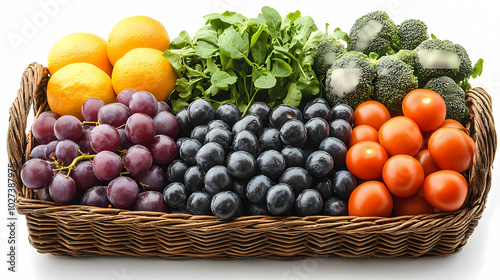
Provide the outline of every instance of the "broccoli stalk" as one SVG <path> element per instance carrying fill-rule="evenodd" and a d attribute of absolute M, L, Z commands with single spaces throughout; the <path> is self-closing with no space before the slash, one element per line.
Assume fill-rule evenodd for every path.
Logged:
<path fill-rule="evenodd" d="M 373 52 L 378 54 L 380 57 L 388 54 L 393 54 L 399 50 L 400 42 L 399 34 L 397 25 L 390 19 L 386 12 L 380 11 L 376 11 L 367 14 L 357 19 L 350 30 L 348 46 L 348 51 L 357 51 L 368 55 Z"/>
<path fill-rule="evenodd" d="M 403 100 L 407 94 L 418 86 L 418 79 L 413 74 L 413 68 L 401 60 L 392 56 L 385 56 L 380 58 L 375 65 L 376 74 L 376 78 L 374 82 L 375 92 L 375 99 L 383 104 L 393 116 L 402 113 L 402 104 Z"/>
<path fill-rule="evenodd" d="M 371 100 L 374 92 L 373 81 L 375 77 L 376 73 L 374 66 L 374 62 L 365 54 L 358 52 L 347 52 L 334 63 L 327 73 L 326 77 L 325 86 L 326 90 L 325 97 L 332 106 L 336 104 L 343 103 L 350 105 L 354 109 L 364 101 Z"/>

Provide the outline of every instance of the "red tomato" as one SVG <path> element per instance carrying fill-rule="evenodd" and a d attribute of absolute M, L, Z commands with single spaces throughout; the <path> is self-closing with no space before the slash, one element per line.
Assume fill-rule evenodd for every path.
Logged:
<path fill-rule="evenodd" d="M 425 150 L 421 150 L 415 157 L 415 159 L 419 161 L 422 166 L 424 170 L 424 176 L 426 177 L 430 174 L 435 172 L 441 170 L 433 160 L 428 149 Z"/>
<path fill-rule="evenodd" d="M 392 195 L 399 197 L 408 197 L 417 193 L 421 186 L 424 180 L 424 170 L 421 164 L 413 157 L 406 155 L 396 155 L 387 160 L 383 168 L 382 175 L 384 182 Z"/>
<path fill-rule="evenodd" d="M 363 141 L 356 144 L 349 149 L 346 156 L 346 163 L 347 167 L 352 174 L 358 178 L 364 180 L 372 180 L 377 178 L 381 176 L 383 167 L 388 158 L 387 152 L 385 150 L 379 143 L 371 141 Z"/>
<path fill-rule="evenodd" d="M 382 103 L 375 101 L 366 101 L 358 105 L 354 113 L 354 126 L 365 125 L 369 125 L 379 131 L 380 126 L 384 123 L 391 118 L 391 116 L 388 110 Z"/>
<path fill-rule="evenodd" d="M 444 122 L 446 115 L 446 106 L 442 97 L 437 93 L 431 90 L 425 89 L 415 89 L 408 93 L 404 99 L 402 105 L 403 115 L 410 118 L 417 124 L 421 131 L 431 131 L 436 129 Z"/>
<path fill-rule="evenodd" d="M 422 190 L 425 200 L 435 208 L 441 211 L 454 211 L 459 209 L 464 204 L 468 191 L 468 184 L 465 178 L 458 172 L 451 170 L 441 170 L 428 175 L 424 182 Z"/>
<path fill-rule="evenodd" d="M 382 125 L 379 130 L 379 143 L 385 148 L 389 155 L 406 154 L 412 156 L 416 155 L 422 146 L 422 135 L 416 123 L 408 117 L 398 116 L 391 119 Z"/>
<path fill-rule="evenodd" d="M 459 122 L 453 119 L 445 119 L 444 121 L 439 128 L 447 127 L 460 129 L 461 130 L 465 132 L 467 132 L 467 129 Z"/>
<path fill-rule="evenodd" d="M 355 188 L 350 197 L 348 203 L 348 212 L 350 216 L 357 216 L 366 217 L 370 216 L 385 217 L 390 217 L 393 207 L 393 202 L 391 194 L 383 183 L 376 181 L 368 181 Z"/>
<path fill-rule="evenodd" d="M 371 141 L 378 142 L 378 131 L 372 127 L 367 125 L 360 125 L 355 127 L 352 131 L 351 136 L 349 143 L 350 146 L 354 146 L 353 145 L 362 141 Z"/>
<path fill-rule="evenodd" d="M 415 195 L 405 198 L 393 197 L 393 205 L 394 210 L 393 211 L 395 216 L 413 215 L 426 214 L 430 214 L 435 213 L 435 208 L 426 201 L 421 191 L 418 191 Z"/>
<path fill-rule="evenodd" d="M 458 172 L 463 172 L 470 168 L 473 164 L 474 148 L 475 144 L 472 138 L 459 129 L 453 128 L 445 128 L 447 127 L 436 130 L 429 139 L 428 146 L 430 154 L 435 163 L 442 169 L 447 169 L 454 170 Z"/>

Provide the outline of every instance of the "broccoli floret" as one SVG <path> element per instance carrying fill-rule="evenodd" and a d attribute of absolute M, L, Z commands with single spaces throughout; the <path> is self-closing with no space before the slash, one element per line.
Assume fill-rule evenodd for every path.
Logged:
<path fill-rule="evenodd" d="M 369 13 L 357 19 L 350 30 L 348 47 L 348 51 L 357 51 L 368 55 L 372 52 L 377 53 L 380 57 L 389 54 L 393 54 L 399 50 L 400 40 L 398 33 L 398 27 L 389 17 L 386 12 L 380 11 L 374 11 L 376 12 Z"/>
<path fill-rule="evenodd" d="M 422 21 L 414 19 L 409 19 L 402 22 L 398 27 L 400 39 L 401 43 L 400 48 L 404 50 L 413 50 L 425 40 L 429 39 L 427 32 L 427 25 Z"/>
<path fill-rule="evenodd" d="M 448 40 L 430 39 L 421 43 L 415 50 L 415 69 L 416 75 L 419 79 L 419 85 L 422 86 L 426 84 L 430 79 L 442 76 L 448 76 L 458 83 L 467 78 L 473 73 L 473 67 L 470 59 L 465 49 L 460 44 L 455 44 Z"/>
<path fill-rule="evenodd" d="M 402 61 L 413 68 L 414 68 L 415 64 L 415 52 L 412 50 L 401 50 L 396 53 L 397 54 L 392 55 L 393 57 L 398 59 Z"/>
<path fill-rule="evenodd" d="M 380 58 L 375 65 L 376 74 L 376 78 L 374 82 L 375 92 L 375 99 L 383 104 L 393 116 L 402 112 L 402 103 L 407 93 L 414 89 L 418 86 L 417 78 L 413 75 L 413 71 L 411 67 L 402 61 L 392 56 L 385 56 Z"/>
<path fill-rule="evenodd" d="M 314 59 L 313 68 L 319 80 L 326 75 L 328 70 L 338 58 L 340 58 L 346 51 L 344 45 L 333 38 L 327 37 L 322 40 L 318 46 Z"/>
<path fill-rule="evenodd" d="M 373 80 L 376 74 L 373 61 L 366 55 L 359 52 L 348 52 L 338 59 L 327 72 L 325 84 L 326 91 L 325 96 L 329 103 L 333 106 L 340 103 L 344 103 L 349 105 L 354 109 L 363 102 L 371 99 L 374 91 Z"/>
<path fill-rule="evenodd" d="M 467 118 L 469 114 L 468 108 L 466 107 L 465 100 L 465 93 L 463 89 L 457 85 L 455 81 L 449 77 L 445 76 L 430 79 L 425 86 L 426 89 L 429 89 L 434 91 L 441 95 L 446 105 L 446 118 L 453 119 L 458 121 L 463 124 Z"/>

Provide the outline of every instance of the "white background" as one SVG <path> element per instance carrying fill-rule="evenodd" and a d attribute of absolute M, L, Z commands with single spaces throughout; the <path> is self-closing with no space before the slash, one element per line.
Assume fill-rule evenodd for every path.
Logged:
<path fill-rule="evenodd" d="M 416 18 L 426 22 L 430 31 L 440 38 L 447 39 L 465 46 L 474 64 L 480 57 L 486 61 L 482 77 L 472 81 L 472 86 L 482 86 L 493 96 L 496 120 L 500 120 L 500 70 L 499 3 L 492 1 L 407 1 L 399 0 L 377 1 L 264 1 L 222 0 L 200 1 L 105 1 L 32 0 L 28 1 L 2 1 L 0 9 L 1 48 L 0 55 L 1 86 L 0 95 L 2 99 L 0 111 L 1 121 L 0 146 L 6 147 L 6 141 L 9 108 L 16 96 L 21 76 L 25 68 L 32 62 L 46 63 L 47 55 L 54 42 L 71 33 L 88 32 L 106 38 L 114 24 L 127 17 L 135 15 L 148 15 L 162 22 L 173 40 L 182 30 L 187 30 L 191 36 L 205 24 L 203 15 L 232 9 L 249 17 L 256 17 L 263 5 L 271 5 L 283 15 L 299 9 L 303 15 L 312 15 L 321 31 L 328 21 L 331 32 L 336 26 L 348 32 L 355 19 L 363 14 L 376 10 L 386 10 L 397 25 L 405 19 Z M 410 259 L 349 259 L 339 258 L 280 261 L 263 259 L 251 260 L 168 260 L 156 258 L 102 257 L 75 258 L 71 257 L 56 257 L 49 254 L 40 254 L 29 244 L 24 216 L 18 216 L 16 237 L 17 245 L 17 273 L 7 272 L 7 190 L 7 157 L 5 148 L 1 152 L 1 158 L 0 219 L 0 273 L 2 279 L 110 279 L 121 280 L 162 278 L 177 279 L 209 278 L 224 279 L 440 279 L 493 279 L 498 266 L 497 256 L 500 249 L 500 192 L 498 188 L 499 169 L 494 169 L 493 186 L 488 197 L 487 207 L 477 228 L 462 251 L 453 256 Z M 495 166 L 499 164 L 498 157 Z"/>

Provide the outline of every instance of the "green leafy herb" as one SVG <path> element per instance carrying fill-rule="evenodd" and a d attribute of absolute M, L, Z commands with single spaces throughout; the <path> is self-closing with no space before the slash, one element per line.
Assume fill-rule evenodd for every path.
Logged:
<path fill-rule="evenodd" d="M 234 12 L 215 13 L 204 16 L 207 25 L 198 30 L 192 40 L 184 30 L 172 42 L 169 50 L 165 51 L 164 57 L 168 59 L 178 75 L 177 86 L 169 101 L 174 112 L 186 107 L 193 99 L 204 98 L 212 102 L 215 108 L 226 102 L 235 103 L 244 115 L 254 101 L 263 101 L 275 106 L 282 103 L 296 106 L 320 94 L 321 89 L 320 84 L 312 68 L 315 53 L 318 45 L 327 34 L 319 31 L 312 18 L 308 16 L 302 17 L 298 10 L 283 17 L 275 10 L 269 7 L 263 7 L 260 14 L 255 18 L 249 19 L 242 15 Z M 331 36 L 347 41 L 347 34 L 337 28 Z"/>

